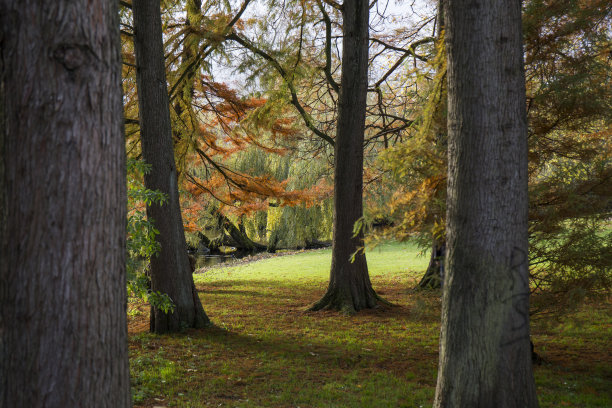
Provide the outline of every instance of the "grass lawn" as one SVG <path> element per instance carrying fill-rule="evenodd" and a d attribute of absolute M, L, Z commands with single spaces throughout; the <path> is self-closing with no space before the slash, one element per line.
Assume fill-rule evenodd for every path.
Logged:
<path fill-rule="evenodd" d="M 332 312 L 305 312 L 305 308 L 320 298 L 326 290 L 331 254 L 329 249 L 312 251 L 271 258 L 231 267 L 219 267 L 194 276 L 205 310 L 217 327 L 201 330 L 187 330 L 181 334 L 161 336 L 148 334 L 148 310 L 144 304 L 129 303 L 130 360 L 135 407 L 426 407 L 432 405 L 437 371 L 440 302 L 438 293 L 414 293 L 410 291 L 426 267 L 429 258 L 418 255 L 418 250 L 409 244 L 387 244 L 370 251 L 367 255 L 371 278 L 377 292 L 398 307 L 361 312 L 351 318 Z M 612 352 L 610 343 L 612 331 L 611 303 L 587 306 L 562 320 L 540 319 L 534 322 L 532 332 L 536 348 L 548 363 L 534 367 L 541 407 L 612 407 Z"/>

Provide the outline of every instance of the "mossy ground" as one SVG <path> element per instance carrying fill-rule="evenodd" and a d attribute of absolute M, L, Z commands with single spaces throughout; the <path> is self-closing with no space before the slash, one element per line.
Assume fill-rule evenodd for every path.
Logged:
<path fill-rule="evenodd" d="M 187 330 L 180 334 L 160 336 L 148 334 L 148 310 L 145 304 L 133 303 L 129 305 L 130 358 L 135 407 L 424 407 L 432 405 L 437 371 L 440 302 L 438 293 L 415 293 L 411 291 L 429 262 L 426 256 L 417 256 L 419 250 L 408 244 L 388 244 L 367 253 L 371 278 L 377 293 L 397 306 L 361 312 L 351 317 L 334 312 L 305 312 L 306 308 L 321 297 L 326 288 L 329 271 L 330 250 L 311 251 L 227 267 L 215 268 L 194 276 L 206 312 L 217 327 L 201 330 Z M 548 363 L 534 368 L 541 407 L 612 407 L 612 351 L 610 345 L 612 330 L 611 303 L 589 304 L 561 320 L 543 317 L 534 321 L 532 332 L 536 349 Z"/>

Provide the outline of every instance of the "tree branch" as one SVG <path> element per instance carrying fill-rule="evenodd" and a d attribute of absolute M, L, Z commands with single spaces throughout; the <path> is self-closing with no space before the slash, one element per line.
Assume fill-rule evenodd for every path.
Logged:
<path fill-rule="evenodd" d="M 169 92 L 169 103 L 173 102 L 177 95 L 176 91 L 181 85 L 187 76 L 196 71 L 202 62 L 213 50 L 213 48 L 208 49 L 214 41 L 210 40 L 202 44 L 196 56 L 191 63 L 187 65 Z M 243 14 L 251 0 L 244 0 L 243 4 L 236 14 L 224 28 L 221 35 L 221 39 L 227 33 L 231 31 L 233 27 Z"/>
<path fill-rule="evenodd" d="M 196 186 L 201 190 L 209 194 L 214 198 L 224 204 L 230 206 L 234 206 L 235 208 L 235 205 L 231 204 L 220 198 L 216 196 L 214 192 L 208 188 L 203 185 L 195 179 L 195 177 L 188 172 L 186 172 L 185 175 L 190 182 Z"/>
<path fill-rule="evenodd" d="M 297 94 L 295 87 L 290 77 L 285 69 L 279 64 L 277 60 L 264 51 L 256 47 L 253 43 L 246 39 L 241 37 L 233 31 L 225 37 L 228 39 L 234 41 L 269 62 L 284 80 L 290 91 L 291 97 L 291 102 L 300 114 L 306 125 L 311 131 L 334 147 L 335 143 L 334 140 L 328 135 L 317 128 L 313 122 L 313 120 L 300 103 Z"/>
<path fill-rule="evenodd" d="M 398 68 L 407 57 L 411 55 L 420 60 L 424 62 L 429 62 L 428 58 L 417 54 L 416 51 L 416 47 L 428 43 L 435 41 L 435 37 L 428 37 L 417 41 L 411 44 L 408 49 L 400 48 L 387 44 L 379 39 L 375 38 L 371 38 L 371 41 L 382 45 L 386 48 L 396 51 L 402 52 L 403 54 L 389 70 L 375 83 L 374 88 L 378 87 Z"/>
<path fill-rule="evenodd" d="M 331 34 L 332 36 L 331 20 L 328 14 L 325 10 L 321 1 L 321 0 L 317 2 L 322 13 L 325 24 L 326 30 L 326 39 L 325 48 L 326 64 L 323 68 L 328 82 L 332 88 L 335 92 L 339 93 L 339 85 L 334 79 L 332 75 L 331 68 L 332 63 L 331 56 Z"/>

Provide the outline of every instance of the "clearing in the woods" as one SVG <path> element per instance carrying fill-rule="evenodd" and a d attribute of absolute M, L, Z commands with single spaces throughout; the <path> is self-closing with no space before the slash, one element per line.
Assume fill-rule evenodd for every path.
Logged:
<path fill-rule="evenodd" d="M 195 275 L 196 285 L 207 312 L 216 327 L 203 330 L 186 330 L 180 334 L 159 336 L 148 333 L 148 307 L 139 303 L 129 303 L 130 358 L 134 404 L 138 407 L 430 407 L 435 389 L 438 360 L 440 301 L 439 292 L 412 292 L 413 288 L 427 265 L 428 256 L 419 256 L 418 248 L 410 244 L 387 244 L 367 252 L 372 281 L 377 293 L 397 306 L 361 312 L 351 317 L 334 312 L 305 312 L 307 306 L 319 299 L 326 289 L 331 253 L 329 249 L 309 251 L 208 269 Z M 546 361 L 534 368 L 541 407 L 612 407 L 612 313 L 610 300 L 595 304 L 591 303 L 562 318 L 533 316 L 532 337 L 537 351 Z"/>

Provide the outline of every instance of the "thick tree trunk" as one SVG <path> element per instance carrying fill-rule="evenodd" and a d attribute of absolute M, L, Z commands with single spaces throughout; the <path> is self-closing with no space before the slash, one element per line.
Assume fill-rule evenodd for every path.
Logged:
<path fill-rule="evenodd" d="M 527 138 L 521 26 L 521 9 L 519 1 L 494 0 L 446 0 L 444 9 L 448 58 L 448 100 L 449 160 L 447 214 L 447 258 L 443 297 L 439 371 L 434 407 L 537 407 L 529 343 L 527 227 Z"/>
<path fill-rule="evenodd" d="M 154 204 L 147 206 L 147 218 L 152 219 L 160 234 L 156 237 L 162 248 L 157 256 L 152 257 L 150 267 L 152 291 L 166 293 L 172 300 L 175 307 L 174 312 L 168 314 L 152 306 L 151 331 L 158 333 L 180 330 L 187 327 L 201 328 L 210 323 L 203 309 L 194 284 L 189 262 L 179 202 L 176 167 L 174 159 L 162 37 L 160 1 L 134 0 L 133 4 L 135 43 L 135 49 L 138 68 L 137 77 L 141 139 L 144 160 L 153 166 L 151 170 L 145 177 L 146 188 L 163 192 L 169 199 L 162 206 Z"/>
<path fill-rule="evenodd" d="M 343 8 L 343 45 L 341 87 L 339 101 L 339 111 L 335 149 L 334 194 L 335 198 L 331 271 L 329 285 L 325 296 L 312 306 L 310 310 L 331 309 L 352 313 L 362 309 L 376 307 L 378 298 L 372 287 L 368 273 L 366 258 L 363 249 L 363 233 L 353 236 L 353 225 L 362 217 L 363 211 L 362 195 L 363 185 L 363 145 L 365 125 L 365 114 L 368 80 L 367 76 L 368 62 L 368 19 L 369 13 L 368 2 L 364 0 L 344 1 Z M 350 261 L 354 254 L 354 261 Z"/>
<path fill-rule="evenodd" d="M 125 161 L 121 89 L 121 69 L 117 3 L 97 0 L 54 1 L 50 2 L 0 0 L 0 76 L 0 379 L 0 407 L 127 407 L 131 406 L 127 342 L 125 257 L 126 212 Z"/>

